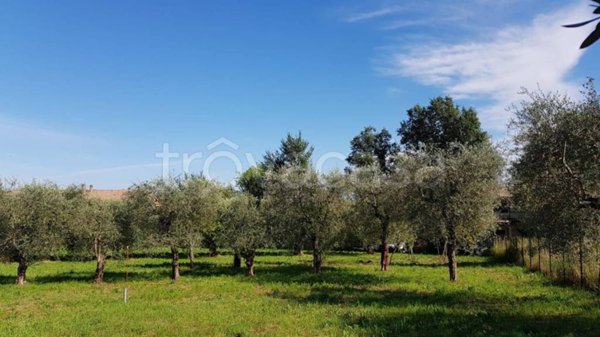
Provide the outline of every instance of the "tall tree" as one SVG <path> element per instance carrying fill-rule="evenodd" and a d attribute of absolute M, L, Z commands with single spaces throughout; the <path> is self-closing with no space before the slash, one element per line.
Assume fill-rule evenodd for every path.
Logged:
<path fill-rule="evenodd" d="M 392 172 L 392 160 L 398 151 L 397 145 L 393 142 L 391 134 L 384 128 L 378 132 L 375 128 L 368 126 L 363 129 L 360 134 L 354 137 L 351 142 L 351 152 L 347 159 L 348 164 L 357 167 L 361 167 L 370 166 L 375 164 L 379 165 L 380 170 L 384 172 Z"/>
<path fill-rule="evenodd" d="M 501 172 L 503 163 L 501 158 L 494 148 L 488 143 L 471 146 L 461 146 L 457 148 L 446 150 L 440 150 L 405 157 L 405 161 L 417 161 L 417 165 L 409 165 L 419 171 L 414 173 L 414 185 L 411 189 L 419 191 L 421 212 L 435 215 L 439 221 L 442 233 L 446 239 L 450 280 L 454 282 L 457 278 L 457 265 L 456 252 L 459 247 L 467 247 L 492 234 L 496 226 L 496 216 L 493 210 L 497 200 Z M 418 156 L 426 156 L 427 160 L 419 160 Z"/>
<path fill-rule="evenodd" d="M 260 202 L 264 194 L 265 184 L 265 180 L 266 174 L 265 165 L 257 165 L 249 168 L 240 175 L 237 180 L 237 184 L 241 191 L 245 192 L 250 194 L 256 198 L 257 202 Z"/>
<path fill-rule="evenodd" d="M 455 105 L 451 96 L 433 98 L 427 107 L 416 105 L 407 111 L 408 119 L 402 122 L 397 134 L 401 137 L 401 144 L 405 146 L 409 149 L 417 149 L 423 146 L 436 148 L 447 149 L 453 144 L 473 145 L 486 142 L 489 138 L 486 132 L 481 130 L 480 123 L 476 111 L 472 108 L 466 108 Z"/>
<path fill-rule="evenodd" d="M 315 273 L 321 273 L 324 251 L 333 241 L 342 224 L 347 207 L 347 203 L 344 197 L 344 189 L 343 176 L 333 173 L 325 176 L 321 176 L 311 169 L 305 170 L 294 168 L 288 168 L 272 174 L 268 178 L 266 195 L 262 205 L 275 223 L 279 232 L 292 238 L 291 243 L 309 239 L 313 250 L 313 269 Z"/>
<path fill-rule="evenodd" d="M 303 138 L 301 132 L 296 136 L 288 133 L 285 139 L 282 139 L 278 150 L 274 152 L 267 152 L 263 160 L 263 164 L 267 169 L 278 170 L 284 167 L 294 167 L 309 168 L 311 157 L 315 149 L 310 145 L 308 141 Z"/>
<path fill-rule="evenodd" d="M 254 276 L 254 263 L 257 249 L 265 246 L 267 239 L 266 225 L 260 212 L 258 204 L 254 196 L 247 193 L 238 193 L 227 199 L 221 211 L 220 220 L 224 228 L 220 233 L 220 241 L 232 248 L 234 252 L 238 252 L 245 260 L 247 276 Z"/>
<path fill-rule="evenodd" d="M 13 261 L 18 262 L 17 277 L 17 285 L 24 285 L 26 281 L 26 273 L 29 266 L 34 262 L 57 253 L 64 244 L 64 234 L 66 220 L 65 213 L 65 199 L 61 190 L 55 184 L 34 182 L 4 193 L 2 230 L 0 234 L 0 250 Z"/>

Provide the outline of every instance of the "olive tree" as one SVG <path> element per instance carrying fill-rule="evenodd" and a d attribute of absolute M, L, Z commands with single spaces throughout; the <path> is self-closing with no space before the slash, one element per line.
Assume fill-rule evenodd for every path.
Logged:
<path fill-rule="evenodd" d="M 514 139 L 516 158 L 511 168 L 512 178 L 512 187 L 515 204 L 522 219 L 522 229 L 528 236 L 535 235 L 543 238 L 546 246 L 550 252 L 565 252 L 572 247 L 578 247 L 580 284 L 584 284 L 583 273 L 586 241 L 590 241 L 594 246 L 598 239 L 600 208 L 600 137 L 598 130 L 600 123 L 600 101 L 591 80 L 583 87 L 584 99 L 579 102 L 558 94 L 535 92 L 525 92 L 529 98 L 514 109 L 515 117 L 511 123 L 511 127 L 515 135 Z"/>
<path fill-rule="evenodd" d="M 87 255 L 92 252 L 96 261 L 95 282 L 99 284 L 103 282 L 107 256 L 112 252 L 116 251 L 120 242 L 121 237 L 116 217 L 117 212 L 120 206 L 120 201 L 115 201 L 89 197 L 83 189 L 75 187 L 66 190 L 67 197 L 68 221 L 69 225 L 66 233 L 72 241 L 69 244 L 71 251 L 76 253 L 81 252 Z"/>
<path fill-rule="evenodd" d="M 320 274 L 323 261 L 324 250 L 333 243 L 337 232 L 342 226 L 344 215 L 348 207 L 348 199 L 344 192 L 345 188 L 344 177 L 336 173 L 325 175 L 320 175 L 310 168 L 302 169 L 292 167 L 283 169 L 276 173 L 271 173 L 267 178 L 267 186 L 262 205 L 269 215 L 269 219 L 274 222 L 278 232 L 293 238 L 290 243 L 307 240 L 311 243 L 313 251 L 313 271 Z"/>
<path fill-rule="evenodd" d="M 218 220 L 218 210 L 221 198 L 221 188 L 214 183 L 200 176 L 186 176 L 181 178 L 166 180 L 162 179 L 141 183 L 130 188 L 127 196 L 128 202 L 133 213 L 132 217 L 136 227 L 141 228 L 145 235 L 146 242 L 166 245 L 170 247 L 172 258 L 172 267 L 171 278 L 176 281 L 180 276 L 179 259 L 179 247 L 190 247 L 192 242 L 197 242 L 204 234 L 213 232 Z"/>
<path fill-rule="evenodd" d="M 496 203 L 503 161 L 495 149 L 488 142 L 483 144 L 470 146 L 458 145 L 452 149 L 435 151 L 427 153 L 415 154 L 405 157 L 406 164 L 415 169 L 412 189 L 418 191 L 419 196 L 416 201 L 422 213 L 428 213 L 439 220 L 433 223 L 445 238 L 448 257 L 449 277 L 452 282 L 457 281 L 457 265 L 456 252 L 459 247 L 467 247 L 492 234 L 496 226 L 496 216 L 493 210 Z M 425 160 L 418 156 L 426 156 Z"/>
<path fill-rule="evenodd" d="M 0 233 L 0 250 L 13 261 L 18 262 L 17 275 L 17 284 L 23 286 L 26 282 L 26 273 L 29 266 L 36 261 L 56 254 L 64 243 L 63 235 L 65 227 L 65 199 L 61 190 L 55 184 L 34 182 L 2 193 L 2 229 Z"/>
<path fill-rule="evenodd" d="M 220 221 L 223 227 L 220 233 L 221 236 L 220 241 L 224 243 L 246 260 L 246 276 L 254 276 L 254 262 L 257 249 L 265 246 L 267 242 L 267 235 L 266 226 L 260 211 L 256 198 L 249 194 L 241 192 L 234 195 L 226 200 L 220 212 Z"/>
<path fill-rule="evenodd" d="M 405 236 L 401 232 L 406 232 L 406 238 L 415 236 L 408 234 L 410 228 L 406 226 L 405 207 L 406 181 L 401 174 L 383 172 L 379 166 L 372 165 L 355 170 L 350 174 L 349 179 L 357 225 L 364 229 L 360 230 L 366 238 L 379 239 L 381 250 L 380 266 L 382 271 L 386 271 L 389 263 L 389 252 L 390 236 L 399 237 Z"/>

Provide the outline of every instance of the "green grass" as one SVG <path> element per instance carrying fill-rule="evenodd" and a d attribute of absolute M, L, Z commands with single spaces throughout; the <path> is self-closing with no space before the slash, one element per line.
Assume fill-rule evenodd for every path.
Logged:
<path fill-rule="evenodd" d="M 168 280 L 169 260 L 161 257 L 132 259 L 129 263 L 129 282 L 125 285 L 123 261 L 108 261 L 106 284 L 99 286 L 92 284 L 94 262 L 42 262 L 31 267 L 28 272 L 29 282 L 24 288 L 13 285 L 16 265 L 0 265 L 0 336 L 314 336 L 600 336 L 600 297 L 593 293 L 554 285 L 538 274 L 527 273 L 518 267 L 499 264 L 488 258 L 460 257 L 459 282 L 453 285 L 447 281 L 447 269 L 436 256 L 415 256 L 415 263 L 409 263 L 409 256 L 396 254 L 390 272 L 378 272 L 376 255 L 356 254 L 328 255 L 323 275 L 317 276 L 310 273 L 310 256 L 297 257 L 274 251 L 267 251 L 257 257 L 256 278 L 245 278 L 242 271 L 230 269 L 231 255 L 215 257 L 199 256 L 194 274 L 189 272 L 187 265 L 182 265 L 182 279 L 175 284 Z M 126 285 L 129 289 L 129 303 L 123 304 L 123 289 Z"/>

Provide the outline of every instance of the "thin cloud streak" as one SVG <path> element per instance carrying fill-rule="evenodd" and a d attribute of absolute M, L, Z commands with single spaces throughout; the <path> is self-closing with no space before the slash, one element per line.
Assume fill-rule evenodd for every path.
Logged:
<path fill-rule="evenodd" d="M 83 135 L 61 131 L 46 127 L 37 125 L 29 122 L 11 119 L 0 117 L 0 133 L 4 139 L 4 141 L 26 141 L 27 143 L 38 142 L 44 145 L 53 144 L 73 144 L 92 143 L 96 144 L 105 143 L 104 140 L 98 139 Z"/>
<path fill-rule="evenodd" d="M 138 164 L 121 166 L 101 168 L 96 169 L 82 170 L 69 173 L 53 177 L 54 178 L 74 177 L 78 176 L 82 176 L 97 175 L 109 173 L 115 173 L 129 171 L 133 171 L 142 169 L 162 167 L 164 165 L 161 163 L 147 163 L 145 164 Z M 176 162 L 171 162 L 172 165 Z"/>
<path fill-rule="evenodd" d="M 384 7 L 380 9 L 367 12 L 359 13 L 348 16 L 345 21 L 349 23 L 353 23 L 372 19 L 389 15 L 400 12 L 403 8 L 399 6 L 387 6 L 389 7 Z"/>

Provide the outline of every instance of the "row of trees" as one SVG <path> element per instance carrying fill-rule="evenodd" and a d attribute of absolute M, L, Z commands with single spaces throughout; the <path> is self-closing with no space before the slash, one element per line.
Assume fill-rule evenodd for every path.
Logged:
<path fill-rule="evenodd" d="M 558 255 L 562 259 L 576 251 L 579 280 L 580 286 L 585 284 L 584 262 L 589 259 L 600 265 L 600 179 L 600 101 L 591 80 L 584 87 L 582 100 L 576 101 L 562 95 L 526 92 L 529 99 L 515 109 L 515 117 L 511 124 L 515 135 L 515 160 L 511 170 L 513 198 L 520 230 L 528 239 L 528 245 L 531 254 L 534 240 L 539 256 L 542 248 L 547 254 L 551 274 L 553 257 Z"/>
<path fill-rule="evenodd" d="M 94 255 L 97 261 L 96 279 L 99 283 L 103 279 L 105 259 L 121 235 L 117 223 L 123 215 L 119 203 L 87 198 L 84 189 L 75 187 L 61 189 L 56 185 L 48 183 L 33 183 L 16 188 L 14 184 L 0 186 L 0 250 L 5 258 L 18 262 L 17 283 L 21 285 L 25 284 L 27 268 L 35 261 L 57 255 L 67 249 L 75 255 Z"/>
<path fill-rule="evenodd" d="M 90 198 L 84 189 L 76 187 L 61 189 L 54 185 L 35 183 L 23 186 L 4 186 L 0 191 L 0 248 L 4 256 L 18 263 L 18 284 L 24 284 L 27 267 L 34 261 L 65 252 L 94 255 L 97 263 L 96 282 L 102 282 L 107 256 L 126 246 L 140 247 L 146 245 L 170 247 L 172 259 L 172 279 L 177 280 L 180 274 L 180 251 L 187 252 L 193 269 L 194 248 L 204 244 L 214 250 L 217 245 L 233 249 L 235 267 L 245 260 L 246 274 L 252 277 L 257 249 L 264 247 L 287 248 L 299 254 L 305 249 L 312 250 L 314 272 L 321 273 L 325 251 L 355 242 L 367 247 L 379 242 L 381 270 L 387 270 L 389 263 L 388 244 L 402 242 L 413 244 L 417 238 L 446 243 L 450 280 L 457 280 L 456 252 L 460 247 L 468 249 L 487 236 L 493 234 L 496 224 L 493 208 L 497 200 L 502 161 L 480 126 L 475 112 L 455 105 L 450 97 L 433 99 L 427 107 L 416 106 L 409 111 L 409 118 L 399 129 L 400 143 L 395 143 L 388 131 L 367 127 L 351 143 L 352 151 L 348 158 L 350 166 L 345 172 L 318 173 L 311 166 L 312 146 L 300 135 L 287 135 L 277 151 L 267 153 L 261 163 L 240 175 L 237 188 L 224 186 L 199 176 L 185 176 L 169 180 L 161 179 L 144 182 L 130 187 L 122 201 L 106 201 Z"/>

